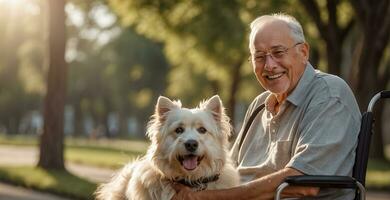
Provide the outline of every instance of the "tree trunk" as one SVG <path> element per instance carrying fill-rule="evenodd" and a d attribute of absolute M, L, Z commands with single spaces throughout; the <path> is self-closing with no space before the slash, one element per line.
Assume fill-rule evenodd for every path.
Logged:
<path fill-rule="evenodd" d="M 342 54 L 341 50 L 342 48 L 342 44 L 333 44 L 327 43 L 327 53 L 328 69 L 328 73 L 333 74 L 339 76 L 341 76 L 341 66 Z"/>
<path fill-rule="evenodd" d="M 338 2 L 333 0 L 327 0 L 327 9 L 323 12 L 327 12 L 329 18 L 327 22 L 322 19 L 321 14 L 321 10 L 317 2 L 313 0 L 302 0 L 301 2 L 307 12 L 314 22 L 317 28 L 322 39 L 326 42 L 327 54 L 328 69 L 327 71 L 332 74 L 339 75 L 341 74 L 342 47 L 347 34 L 352 27 L 353 21 L 350 21 L 346 27 L 340 27 L 337 22 L 338 18 L 337 13 L 337 8 Z"/>
<path fill-rule="evenodd" d="M 237 92 L 241 81 L 241 72 L 240 74 L 242 63 L 240 62 L 232 66 L 234 67 L 231 72 L 232 81 L 231 84 L 229 93 L 229 97 L 227 111 L 228 109 L 228 114 L 230 117 L 231 124 L 234 125 L 235 113 L 235 108 L 237 96 Z"/>
<path fill-rule="evenodd" d="M 44 103 L 44 128 L 43 133 L 40 139 L 40 154 L 38 166 L 47 169 L 64 169 L 64 159 L 63 152 L 64 146 L 63 142 L 64 134 L 64 110 L 66 87 L 66 82 L 67 66 L 64 58 L 65 52 L 66 37 L 65 18 L 65 14 L 64 10 L 65 2 L 64 0 L 48 0 L 49 10 L 49 67 L 47 83 L 47 92 Z"/>

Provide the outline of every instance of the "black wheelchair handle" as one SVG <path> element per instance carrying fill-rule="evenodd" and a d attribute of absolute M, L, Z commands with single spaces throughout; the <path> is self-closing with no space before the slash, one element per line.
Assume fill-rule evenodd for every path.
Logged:
<path fill-rule="evenodd" d="M 381 94 L 381 98 L 390 98 L 390 90 L 385 90 L 387 91 L 382 91 Z"/>

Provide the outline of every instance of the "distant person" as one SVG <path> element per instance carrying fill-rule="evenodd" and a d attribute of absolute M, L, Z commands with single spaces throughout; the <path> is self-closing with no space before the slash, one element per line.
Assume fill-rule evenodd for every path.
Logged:
<path fill-rule="evenodd" d="M 254 110 L 262 104 L 266 107 L 258 113 L 244 139 L 242 129 L 231 150 L 231 154 L 236 163 L 241 176 L 242 186 L 223 190 L 207 190 L 194 192 L 189 188 L 176 183 L 174 186 L 178 192 L 173 199 L 216 199 L 220 200 L 255 199 L 273 199 L 277 187 L 286 177 L 296 175 L 351 175 L 354 161 L 361 116 L 355 97 L 349 87 L 341 78 L 315 70 L 309 62 L 309 46 L 306 42 L 301 25 L 294 17 L 282 14 L 260 16 L 251 23 L 251 32 L 249 38 L 250 59 L 253 66 L 253 70 L 260 84 L 266 91 L 256 97 L 249 107 L 244 120 L 244 125 Z M 354 198 L 354 190 L 323 189 L 302 187 L 288 187 L 283 194 L 287 197 L 304 197 L 310 199 L 348 200 Z M 242 148 L 238 147 L 242 139 Z"/>

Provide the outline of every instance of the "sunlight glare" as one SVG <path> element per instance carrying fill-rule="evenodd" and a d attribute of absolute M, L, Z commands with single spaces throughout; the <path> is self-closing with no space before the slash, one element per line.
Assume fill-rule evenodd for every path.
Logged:
<path fill-rule="evenodd" d="M 25 0 L 0 0 L 0 5 L 9 6 L 7 7 L 12 7 L 19 6 L 24 4 Z"/>

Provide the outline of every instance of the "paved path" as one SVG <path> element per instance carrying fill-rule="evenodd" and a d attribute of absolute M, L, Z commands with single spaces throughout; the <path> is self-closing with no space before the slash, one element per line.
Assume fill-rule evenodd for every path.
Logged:
<path fill-rule="evenodd" d="M 38 156 L 37 149 L 32 147 L 22 147 L 8 146 L 0 145 L 0 166 L 6 166 L 29 165 L 36 165 Z M 0 183 L 0 200 L 70 200 L 65 198 L 59 197 L 56 196 L 22 188 L 8 185 Z M 71 163 L 67 163 L 66 168 L 72 173 L 79 176 L 96 183 L 101 183 L 107 181 L 112 176 L 113 170 L 94 167 Z M 390 193 L 382 192 L 376 192 L 368 191 L 367 196 L 367 200 L 390 200 Z"/>

